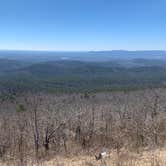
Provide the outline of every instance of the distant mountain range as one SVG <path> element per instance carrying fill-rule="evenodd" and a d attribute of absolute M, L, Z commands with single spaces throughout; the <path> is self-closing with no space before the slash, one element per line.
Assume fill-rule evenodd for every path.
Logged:
<path fill-rule="evenodd" d="M 112 51 L 99 51 L 79 52 L 65 52 L 37 51 L 0 51 L 0 58 L 5 58 L 13 60 L 18 60 L 34 62 L 40 62 L 60 60 L 69 60 L 88 61 L 100 61 L 98 62 L 105 61 L 116 60 L 121 59 L 125 60 L 132 59 L 140 58 L 147 59 L 162 59 L 166 60 L 166 51 L 131 51 L 116 50 Z"/>
<path fill-rule="evenodd" d="M 47 52 L 13 51 L 0 51 L 0 92 L 21 93 L 31 91 L 70 92 L 100 91 L 127 89 L 133 89 L 165 86 L 166 80 L 166 51 L 118 51 L 84 52 Z"/>

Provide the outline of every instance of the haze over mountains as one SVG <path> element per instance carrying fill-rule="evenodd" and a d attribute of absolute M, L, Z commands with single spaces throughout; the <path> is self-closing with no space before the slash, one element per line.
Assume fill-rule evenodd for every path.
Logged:
<path fill-rule="evenodd" d="M 166 51 L 125 51 L 121 50 L 119 51 L 102 51 L 80 52 L 59 52 L 37 51 L 0 51 L 0 90 L 11 91 L 15 93 L 19 92 L 32 91 L 44 90 L 49 91 L 65 91 L 69 92 L 84 91 L 113 90 L 120 89 L 131 89 L 135 88 L 163 86 L 165 85 L 166 77 Z"/>
<path fill-rule="evenodd" d="M 34 61 L 38 62 L 54 60 L 71 60 L 90 61 L 100 61 L 98 62 L 104 61 L 124 59 L 125 60 L 140 58 L 151 59 L 162 59 L 166 60 L 166 51 L 154 51 L 132 51 L 118 50 L 114 50 L 112 51 L 101 51 L 77 52 L 65 52 L 45 51 L 0 51 L 0 58 L 2 58 L 16 60 Z"/>

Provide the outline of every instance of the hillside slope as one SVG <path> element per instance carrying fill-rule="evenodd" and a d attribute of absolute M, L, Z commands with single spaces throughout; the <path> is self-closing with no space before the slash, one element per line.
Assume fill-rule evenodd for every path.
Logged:
<path fill-rule="evenodd" d="M 64 91 L 68 92 L 79 91 L 92 91 L 105 90 L 122 89 L 129 88 L 129 89 L 146 87 L 161 86 L 165 84 L 166 78 L 166 70 L 165 66 L 161 65 L 136 65 L 133 67 L 125 67 L 117 63 L 109 62 L 99 62 L 101 63 L 93 62 L 67 61 L 51 61 L 49 62 L 40 63 L 25 67 L 17 69 L 17 66 L 13 66 L 13 70 L 7 71 L 1 77 L 0 83 L 0 87 L 7 89 L 17 92 L 45 90 L 48 91 Z"/>

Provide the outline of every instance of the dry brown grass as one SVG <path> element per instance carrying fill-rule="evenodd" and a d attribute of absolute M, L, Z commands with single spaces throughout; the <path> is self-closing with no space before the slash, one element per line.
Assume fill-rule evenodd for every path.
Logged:
<path fill-rule="evenodd" d="M 96 161 L 94 157 L 95 156 L 80 156 L 76 157 L 68 158 L 57 157 L 56 159 L 49 161 L 46 162 L 41 165 L 46 166 L 166 166 L 166 150 L 157 150 L 153 151 L 145 151 L 139 154 L 128 152 L 121 152 L 118 156 L 116 152 L 111 152 L 109 158 L 103 159 L 103 161 Z"/>
<path fill-rule="evenodd" d="M 114 151 L 111 151 L 110 153 L 110 157 L 106 158 L 101 161 L 96 161 L 94 156 L 86 156 L 66 157 L 57 156 L 57 157 L 48 161 L 40 161 L 38 165 L 39 166 L 166 166 L 166 150 L 160 150 L 144 151 L 140 153 L 135 153 L 129 152 L 122 150 L 119 155 Z M 0 166 L 16 166 L 17 164 L 17 162 L 11 162 L 3 164 L 1 162 Z M 37 164 L 35 164 L 32 162 L 28 163 L 30 164 L 27 163 L 28 166 L 37 166 Z"/>

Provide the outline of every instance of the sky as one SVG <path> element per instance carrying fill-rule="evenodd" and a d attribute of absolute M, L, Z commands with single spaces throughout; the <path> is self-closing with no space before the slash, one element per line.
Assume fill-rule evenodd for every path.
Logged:
<path fill-rule="evenodd" d="M 105 50 L 166 50 L 166 0 L 0 0 L 0 49 L 17 50 L 44 50 L 67 51 L 82 51 Z"/>

